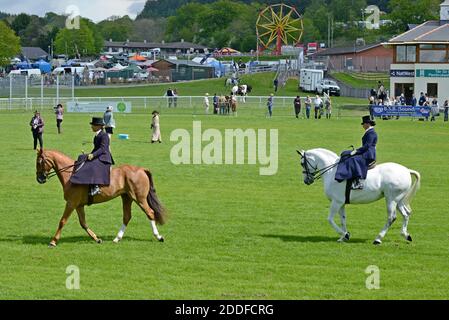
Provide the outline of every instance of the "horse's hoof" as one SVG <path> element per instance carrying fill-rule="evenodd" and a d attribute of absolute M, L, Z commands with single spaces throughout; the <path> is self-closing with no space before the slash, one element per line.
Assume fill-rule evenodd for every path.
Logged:
<path fill-rule="evenodd" d="M 52 242 L 50 242 L 48 246 L 50 249 L 55 248 L 57 246 L 56 243 Z"/>
<path fill-rule="evenodd" d="M 351 240 L 350 239 L 350 233 L 348 232 L 346 232 L 345 236 L 344 234 L 344 239 L 347 241 Z"/>
<path fill-rule="evenodd" d="M 380 240 L 376 239 L 375 241 L 374 239 L 373 245 L 380 245 L 382 242 Z"/>
<path fill-rule="evenodd" d="M 408 235 L 406 238 L 407 241 L 412 242 L 412 238 L 411 235 Z"/>
<path fill-rule="evenodd" d="M 100 239 L 97 239 L 96 242 L 97 244 L 101 244 L 104 242 Z"/>
<path fill-rule="evenodd" d="M 157 240 L 160 242 L 164 242 L 164 238 L 162 236 Z"/>
<path fill-rule="evenodd" d="M 116 244 L 120 242 L 120 239 L 119 238 L 115 238 L 113 241 L 113 243 L 117 243 Z"/>

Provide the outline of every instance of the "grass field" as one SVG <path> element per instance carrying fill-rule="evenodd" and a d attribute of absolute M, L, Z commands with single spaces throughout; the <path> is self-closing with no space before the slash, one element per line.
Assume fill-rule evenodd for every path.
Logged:
<path fill-rule="evenodd" d="M 297 120 L 286 111 L 275 110 L 275 117 L 267 120 L 260 111 L 243 113 L 238 117 L 206 116 L 183 114 L 161 114 L 161 127 L 164 143 L 150 145 L 150 112 L 116 116 L 116 133 L 129 133 L 130 141 L 117 140 L 117 134 L 112 138 L 112 153 L 118 165 L 126 163 L 147 167 L 152 170 L 158 195 L 170 212 L 168 223 L 158 229 L 167 241 L 160 243 L 153 239 L 149 222 L 141 211 L 133 204 L 133 217 L 121 244 L 111 243 L 122 223 L 121 203 L 120 199 L 86 208 L 88 225 L 105 241 L 100 245 L 93 243 L 80 227 L 75 213 L 66 225 L 57 249 L 48 249 L 47 245 L 56 230 L 64 205 L 62 189 L 56 178 L 43 185 L 37 184 L 35 177 L 35 153 L 32 149 L 32 139 L 28 124 L 31 114 L 23 112 L 1 112 L 0 196 L 2 216 L 0 242 L 0 299 L 423 299 L 449 299 L 449 283 L 447 276 L 448 225 L 447 186 L 448 125 L 440 120 L 436 123 L 412 121 L 405 119 L 378 122 L 376 129 L 379 135 L 378 162 L 397 162 L 422 173 L 422 187 L 411 205 L 414 211 L 408 228 L 415 242 L 407 244 L 400 234 L 401 220 L 393 225 L 380 247 L 371 244 L 387 219 L 384 200 L 368 205 L 347 207 L 348 227 L 353 237 L 349 243 L 336 243 L 338 236 L 327 222 L 328 204 L 321 181 L 309 186 L 304 185 L 298 159 L 295 150 L 322 147 L 338 152 L 350 145 L 359 145 L 362 134 L 359 115 L 327 120 Z M 183 128 L 191 132 L 193 120 L 202 120 L 202 129 L 215 128 L 220 130 L 238 128 L 279 129 L 279 167 L 276 176 L 259 176 L 259 165 L 173 165 L 170 160 L 170 149 L 176 144 L 169 139 L 172 130 Z M 91 114 L 66 114 L 63 124 L 64 133 L 57 136 L 53 113 L 45 111 L 43 116 L 46 121 L 44 141 L 46 147 L 59 150 L 74 158 L 83 150 L 90 151 L 92 135 L 88 124 Z M 66 268 L 72 264 L 80 268 L 80 290 L 66 290 Z M 380 268 L 380 290 L 367 290 L 365 283 L 368 276 L 365 271 L 371 264 Z"/>

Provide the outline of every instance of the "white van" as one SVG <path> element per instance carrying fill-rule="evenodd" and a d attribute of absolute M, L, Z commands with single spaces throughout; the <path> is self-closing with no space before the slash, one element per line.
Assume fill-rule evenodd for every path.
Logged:
<path fill-rule="evenodd" d="M 10 70 L 12 71 L 8 74 L 11 76 L 16 75 L 20 75 L 37 76 L 41 76 L 41 72 L 40 69 L 22 69 L 20 70 Z"/>
<path fill-rule="evenodd" d="M 161 49 L 159 48 L 155 48 L 144 52 L 141 52 L 140 55 L 145 57 L 148 58 L 153 58 L 155 56 L 159 56 L 161 52 Z"/>
<path fill-rule="evenodd" d="M 85 67 L 57 67 L 59 68 L 55 68 L 52 73 L 55 74 L 73 74 L 77 73 L 78 75 L 82 75 L 85 69 Z"/>

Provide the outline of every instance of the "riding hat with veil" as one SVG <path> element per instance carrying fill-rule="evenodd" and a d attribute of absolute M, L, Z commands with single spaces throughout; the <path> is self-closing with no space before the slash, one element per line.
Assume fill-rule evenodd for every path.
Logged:
<path fill-rule="evenodd" d="M 93 155 L 93 159 L 88 161 L 88 155 L 83 154 L 78 157 L 77 164 L 75 171 L 69 180 L 74 184 L 91 185 L 110 185 L 110 167 L 114 162 L 109 149 L 109 138 L 107 133 L 101 130 L 95 135 L 93 142 L 94 144 L 94 148 L 91 153 Z M 103 118 L 94 118 L 92 120 L 91 125 L 99 125 L 104 126 Z"/>
<path fill-rule="evenodd" d="M 357 149 L 354 151 L 344 151 L 341 155 L 341 160 L 338 165 L 335 177 L 336 181 L 340 182 L 351 179 L 366 179 L 369 165 L 376 161 L 376 146 L 378 138 L 374 128 L 376 123 L 370 119 L 370 116 L 364 116 L 362 119 L 362 124 L 370 124 L 370 127 L 366 130 L 364 135 L 362 138 L 362 147 Z"/>

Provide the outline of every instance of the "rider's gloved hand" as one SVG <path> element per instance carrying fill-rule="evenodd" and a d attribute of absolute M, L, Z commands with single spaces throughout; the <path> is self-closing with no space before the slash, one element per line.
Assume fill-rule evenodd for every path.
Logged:
<path fill-rule="evenodd" d="M 356 155 L 357 151 L 355 150 L 354 150 L 349 154 L 352 156 Z"/>
<path fill-rule="evenodd" d="M 94 157 L 94 155 L 93 154 L 89 154 L 87 157 L 87 158 L 89 161 L 93 159 Z"/>

